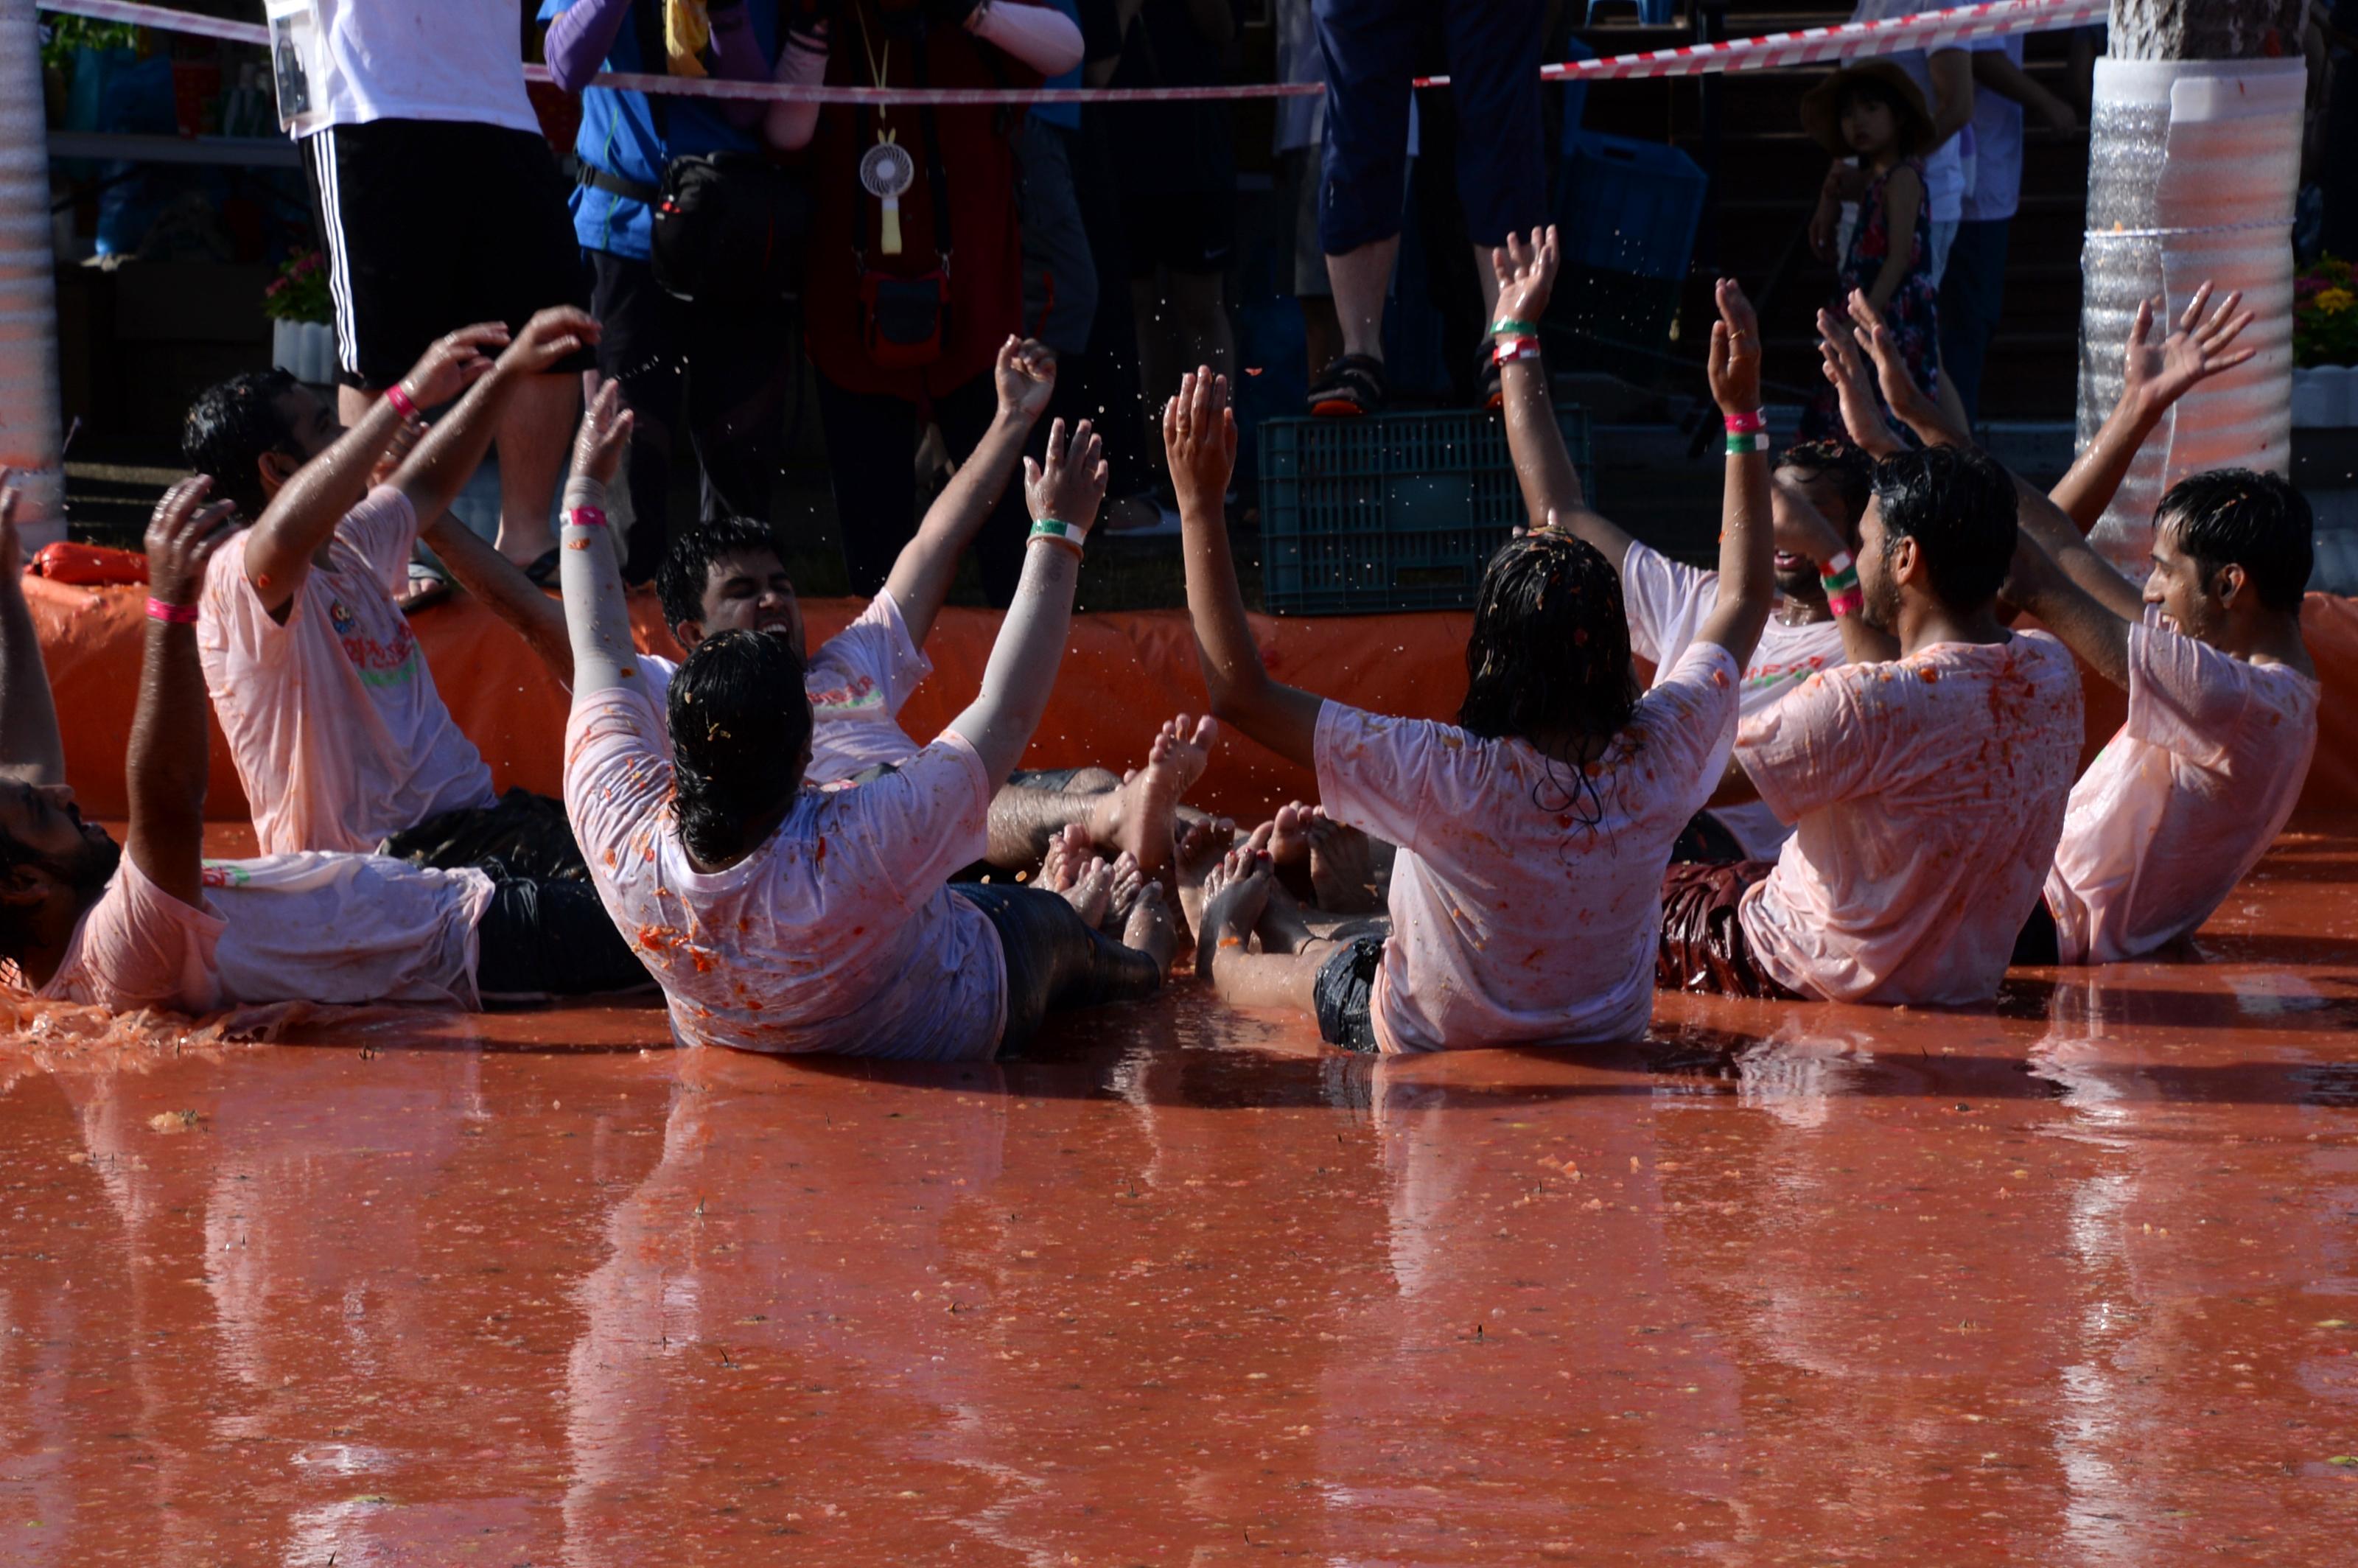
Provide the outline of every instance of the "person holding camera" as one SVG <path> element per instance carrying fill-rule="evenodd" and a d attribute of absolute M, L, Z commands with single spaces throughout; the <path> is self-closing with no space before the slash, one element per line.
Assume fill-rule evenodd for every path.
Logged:
<path fill-rule="evenodd" d="M 926 419 L 938 424 L 950 451 L 962 459 L 988 429 L 997 407 L 991 371 L 1000 346 L 1022 327 L 1022 261 L 1017 223 L 1013 139 L 1023 112 L 1009 105 L 782 103 L 770 107 L 766 133 L 773 147 L 805 149 L 813 206 L 806 285 L 806 320 L 851 592 L 873 597 L 917 526 L 914 456 Z M 849 87 L 1027 88 L 1081 61 L 1081 31 L 1070 17 L 1035 0 L 799 0 L 778 70 L 778 80 Z M 976 542 L 985 589 L 995 603 L 1008 603 L 1022 570 L 1026 528 L 1020 498 L 1010 490 Z"/>
<path fill-rule="evenodd" d="M 673 462 L 684 441 L 692 442 L 701 474 L 700 519 L 736 514 L 768 521 L 773 481 L 780 467 L 790 341 L 784 265 L 741 292 L 702 287 L 691 300 L 676 295 L 680 280 L 655 258 L 655 216 L 675 158 L 702 159 L 729 185 L 731 200 L 781 176 L 760 167 L 762 104 L 584 86 L 599 70 L 765 81 L 774 71 L 784 37 L 778 0 L 545 0 L 546 58 L 557 86 L 582 92 L 582 121 L 575 146 L 580 171 L 571 202 L 574 231 L 591 280 L 591 311 L 604 327 L 598 357 L 602 378 L 620 382 L 634 416 L 628 480 L 633 520 L 622 571 L 628 583 L 651 581 L 667 553 Z"/>

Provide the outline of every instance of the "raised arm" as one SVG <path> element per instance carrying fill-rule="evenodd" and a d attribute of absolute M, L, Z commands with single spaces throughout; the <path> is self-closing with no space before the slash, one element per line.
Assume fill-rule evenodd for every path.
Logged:
<path fill-rule="evenodd" d="M 207 691 L 196 645 L 197 602 L 203 584 L 206 561 L 231 535 L 224 525 L 234 509 L 231 503 L 204 503 L 213 481 L 200 474 L 168 490 L 153 514 L 145 541 L 149 568 L 149 600 L 141 678 L 125 762 L 130 809 L 125 851 L 142 874 L 167 894 L 192 906 L 200 903 L 203 809 L 210 767 Z"/>
<path fill-rule="evenodd" d="M 1933 148 L 1939 147 L 1969 124 L 1973 117 L 1974 99 L 1974 73 L 1969 51 L 1952 48 L 1931 52 L 1927 62 L 1932 87 L 1932 101 L 1930 106 L 1934 125 Z M 1907 233 L 1912 230 L 1894 230 L 1893 233 Z"/>
<path fill-rule="evenodd" d="M 576 438 L 572 473 L 566 485 L 559 574 L 570 640 L 574 704 L 594 692 L 627 685 L 643 689 L 615 542 L 603 512 L 605 494 L 628 443 L 633 416 L 622 406 L 619 383 L 607 383 L 591 400 Z"/>
<path fill-rule="evenodd" d="M 1714 606 L 1697 629 L 1696 641 L 1719 644 L 1733 656 L 1739 670 L 1747 665 L 1765 623 L 1774 594 L 1772 533 L 1766 429 L 1760 419 L 1760 335 L 1755 313 L 1735 279 L 1721 278 L 1714 292 L 1720 318 L 1713 326 L 1706 366 L 1713 395 L 1728 427 L 1718 586 Z"/>
<path fill-rule="evenodd" d="M 61 785 L 67 783 L 62 741 L 38 634 L 22 588 L 22 545 L 14 522 L 19 493 L 13 471 L 0 468 L 0 773 L 35 785 Z"/>
<path fill-rule="evenodd" d="M 265 609 L 275 615 L 294 598 L 315 555 L 364 493 L 377 462 L 394 440 L 402 419 L 401 402 L 421 409 L 453 398 L 490 373 L 493 365 L 482 351 L 508 343 L 508 330 L 497 322 L 460 329 L 438 341 L 396 386 L 401 397 L 382 397 L 324 453 L 301 467 L 278 492 L 243 538 L 243 570 Z"/>
<path fill-rule="evenodd" d="M 1530 244 L 1510 232 L 1506 245 L 1490 253 L 1498 287 L 1496 339 L 1508 353 L 1522 355 L 1500 362 L 1501 384 L 1509 448 L 1531 527 L 1552 525 L 1567 529 L 1600 551 L 1618 573 L 1633 539 L 1625 531 L 1586 505 L 1577 471 L 1563 441 L 1543 362 L 1538 351 L 1538 334 L 1560 266 L 1561 249 L 1555 226 L 1533 231 Z"/>
<path fill-rule="evenodd" d="M 1183 376 L 1178 395 L 1167 403 L 1162 418 L 1167 460 L 1181 514 L 1187 601 L 1213 714 L 1280 755 L 1306 767 L 1315 767 L 1314 737 L 1323 698 L 1271 679 L 1253 642 L 1230 551 L 1223 502 L 1239 439 L 1228 398 L 1228 382 L 1205 367 Z"/>
<path fill-rule="evenodd" d="M 610 53 L 633 0 L 574 0 L 549 23 L 543 42 L 543 51 L 553 82 L 565 92 L 579 92 L 595 76 Z M 658 62 L 643 62 L 643 70 L 658 70 Z"/>
<path fill-rule="evenodd" d="M 2118 608 L 2091 592 L 2041 547 L 2041 534 L 2027 525 L 2020 533 L 2009 576 L 2001 592 L 2004 600 L 2031 613 L 2088 665 L 2124 691 L 2128 686 L 2128 642 L 2131 630 L 2141 616 L 2141 603 L 2125 618 Z M 2029 508 L 2023 509 L 2028 524 Z"/>
<path fill-rule="evenodd" d="M 996 638 L 977 699 L 947 726 L 973 745 L 990 778 L 1003 784 L 1020 761 L 1044 713 L 1066 643 L 1082 546 L 1098 516 L 1109 477 L 1100 442 L 1086 419 L 1068 435 L 1060 418 L 1051 427 L 1044 465 L 1025 458 L 1027 503 L 1034 523 L 1015 598 Z"/>
<path fill-rule="evenodd" d="M 539 311 L 445 416 L 435 423 L 390 481 L 407 497 L 422 528 L 438 522 L 484 459 L 510 399 L 525 380 L 550 373 L 579 348 L 597 342 L 601 328 L 587 312 L 569 307 Z"/>
<path fill-rule="evenodd" d="M 986 5 L 973 7 L 961 23 L 969 33 L 1050 78 L 1080 65 L 1084 50 L 1083 36 L 1076 21 L 1058 11 L 1044 5 Z M 1209 0 L 1225 11 L 1225 0 Z M 1195 0 L 1199 7 L 1206 1 Z"/>
<path fill-rule="evenodd" d="M 993 511 L 1022 459 L 1031 430 L 1054 393 L 1057 369 L 1055 355 L 1043 345 L 1009 337 L 1000 350 L 994 369 L 998 403 L 994 421 L 930 506 L 917 534 L 899 555 L 884 586 L 906 622 L 912 643 L 922 648 L 953 584 L 960 558 Z"/>
<path fill-rule="evenodd" d="M 2125 351 L 2123 394 L 2095 438 L 2050 495 L 2082 534 L 2092 528 L 2113 499 L 2137 454 L 2172 405 L 2202 381 L 2250 360 L 2257 350 L 2233 347 L 2236 339 L 2254 319 L 2254 311 L 2241 308 L 2242 294 L 2233 291 L 2205 314 L 2213 288 L 2207 279 L 2197 290 L 2180 319 L 2178 329 L 2157 344 L 2150 340 L 2155 315 L 2167 302 L 2159 299 L 2140 303 Z"/>

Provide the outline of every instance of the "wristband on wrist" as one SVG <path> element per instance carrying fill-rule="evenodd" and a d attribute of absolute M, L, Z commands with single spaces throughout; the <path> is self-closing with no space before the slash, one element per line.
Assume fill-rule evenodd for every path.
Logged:
<path fill-rule="evenodd" d="M 569 525 L 586 528 L 604 528 L 609 526 L 609 521 L 601 507 L 583 505 L 570 508 L 565 513 L 565 522 Z"/>
<path fill-rule="evenodd" d="M 1862 615 L 1864 608 L 1863 591 L 1855 584 L 1849 588 L 1828 595 L 1829 611 L 1837 618 Z"/>
<path fill-rule="evenodd" d="M 1729 433 L 1725 438 L 1725 451 L 1727 456 L 1737 457 L 1768 452 L 1770 449 L 1770 438 L 1765 429 L 1747 433 Z"/>
<path fill-rule="evenodd" d="M 179 605 L 151 596 L 146 600 L 146 613 L 148 618 L 164 623 L 194 625 L 200 619 L 200 611 L 196 604 Z"/>
<path fill-rule="evenodd" d="M 1522 360 L 1539 360 L 1541 356 L 1541 343 L 1535 335 L 1523 334 L 1499 337 L 1495 341 L 1493 351 L 1494 362 L 1501 366 Z"/>
<path fill-rule="evenodd" d="M 416 403 L 400 383 L 397 382 L 384 390 L 384 398 L 406 422 L 417 422 L 422 416 Z"/>
<path fill-rule="evenodd" d="M 1029 542 L 1050 541 L 1069 549 L 1077 558 L 1083 552 L 1081 533 L 1065 521 L 1050 517 L 1044 517 L 1034 521 L 1029 535 Z"/>
<path fill-rule="evenodd" d="M 1528 336 L 1536 335 L 1540 330 L 1536 324 L 1514 319 L 1501 318 L 1492 323 L 1490 330 L 1492 336 Z"/>
<path fill-rule="evenodd" d="M 1768 427 L 1765 411 L 1757 409 L 1747 414 L 1729 415 L 1724 417 L 1725 429 L 1728 435 L 1747 434 L 1765 431 Z"/>
<path fill-rule="evenodd" d="M 1829 596 L 1857 588 L 1859 583 L 1854 557 L 1846 551 L 1838 551 L 1820 568 L 1821 581 Z"/>

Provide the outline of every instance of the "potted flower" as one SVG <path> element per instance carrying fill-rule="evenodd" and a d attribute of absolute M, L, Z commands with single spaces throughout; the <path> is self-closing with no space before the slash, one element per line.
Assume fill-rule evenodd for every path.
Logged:
<path fill-rule="evenodd" d="M 264 314 L 273 320 L 273 362 L 305 383 L 326 385 L 335 379 L 336 351 L 326 265 L 319 251 L 304 251 L 292 257 L 266 288 L 262 304 Z"/>
<path fill-rule="evenodd" d="M 2358 426 L 2358 272 L 2351 262 L 2327 255 L 2296 276 L 2293 308 L 2293 421 L 2296 426 Z"/>

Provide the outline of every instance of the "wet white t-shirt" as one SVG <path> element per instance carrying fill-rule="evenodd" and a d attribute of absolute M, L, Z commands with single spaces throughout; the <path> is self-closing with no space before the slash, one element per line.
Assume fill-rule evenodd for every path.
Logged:
<path fill-rule="evenodd" d="M 201 1013 L 229 1005 L 304 1000 L 344 1004 L 398 1002 L 476 1008 L 477 926 L 494 892 L 490 878 L 477 870 L 440 871 L 376 856 L 306 853 L 204 862 L 204 906 L 193 907 L 157 888 L 126 854 L 100 900 L 78 925 L 60 967 L 40 995 L 120 1011 L 154 1006 Z"/>
<path fill-rule="evenodd" d="M 1964 1005 L 1994 997 L 2053 858 L 2083 736 L 2078 670 L 2061 643 L 2043 633 L 2017 633 L 2003 644 L 1941 643 L 1895 662 L 1844 665 L 1810 677 L 1794 693 L 1738 726 L 1737 753 L 1768 805 L 1797 827 L 1768 880 L 1749 890 L 1739 910 L 1742 928 L 1760 968 L 1793 992 L 1831 1000 Z"/>
<path fill-rule="evenodd" d="M 1681 564 L 1641 544 L 1631 544 L 1620 573 L 1634 652 L 1656 665 L 1658 683 L 1677 663 L 1715 606 L 1719 575 Z M 1838 624 L 1833 620 L 1798 626 L 1785 624 L 1772 612 L 1743 675 L 1739 714 L 1747 718 L 1781 699 L 1812 674 L 1844 664 L 1845 657 Z M 1712 808 L 1712 814 L 1736 836 L 1749 859 L 1774 859 L 1791 829 L 1763 804 L 1756 801 Z"/>
<path fill-rule="evenodd" d="M 945 886 L 949 875 L 983 857 L 992 783 L 970 743 L 949 731 L 884 777 L 852 788 L 802 790 L 775 835 L 750 855 L 720 871 L 698 871 L 680 843 L 670 816 L 675 772 L 664 718 L 638 689 L 616 687 L 577 696 L 567 732 L 565 800 L 605 909 L 663 989 L 680 1041 L 772 1053 L 827 1053 L 945 1060 L 990 1057 L 1004 1033 L 1007 973 L 1000 936 L 987 915 Z"/>
<path fill-rule="evenodd" d="M 2320 686 L 2288 665 L 2257 665 L 2164 628 L 2131 627 L 2128 643 L 2129 700 L 2126 720 L 2073 789 L 2046 894 L 2065 963 L 2110 963 L 2137 957 L 2198 929 L 2264 854 L 2296 806 L 2316 747 Z"/>
<path fill-rule="evenodd" d="M 274 70 L 280 80 L 281 110 L 287 110 L 287 74 L 299 69 L 308 107 L 296 129 L 304 135 L 331 124 L 352 124 L 389 119 L 475 122 L 539 135 L 539 125 L 525 91 L 520 0 L 309 0 L 317 23 L 299 22 L 287 36 L 294 49 L 274 49 Z M 288 8 L 298 16 L 306 7 L 272 4 L 271 14 Z"/>
<path fill-rule="evenodd" d="M 1696 643 L 1650 693 L 1588 780 L 1601 796 L 1602 818 L 1586 827 L 1601 802 L 1576 796 L 1556 766 L 1520 740 L 1480 740 L 1450 724 L 1383 717 L 1328 700 L 1321 708 L 1314 741 L 1320 798 L 1330 816 L 1401 846 L 1388 900 L 1393 928 L 1372 993 L 1371 1020 L 1380 1050 L 1391 1054 L 1536 1043 L 1572 1044 L 1635 1039 L 1650 1021 L 1662 879 L 1672 843 L 1723 773 L 1736 722 L 1737 669 L 1725 648 Z"/>
<path fill-rule="evenodd" d="M 281 622 L 273 619 L 246 576 L 242 540 L 233 540 L 211 557 L 200 602 L 199 651 L 209 691 L 249 802 L 259 849 L 265 856 L 306 850 L 372 853 L 388 838 L 445 810 L 492 806 L 497 799 L 490 770 L 447 708 L 394 590 L 404 586 L 417 524 L 413 508 L 399 490 L 387 486 L 374 490 L 336 526 L 324 567 L 309 567 Z"/>
<path fill-rule="evenodd" d="M 932 665 L 912 640 L 900 610 L 889 592 L 879 592 L 860 617 L 821 645 L 806 667 L 805 684 L 813 709 L 812 757 L 806 782 L 818 786 L 837 783 L 876 766 L 901 766 L 922 749 L 898 723 L 898 715 L 911 694 L 932 672 Z M 679 665 L 658 655 L 644 655 L 637 662 L 659 715 L 666 711 L 668 686 Z"/>

